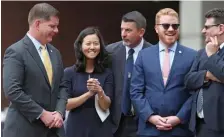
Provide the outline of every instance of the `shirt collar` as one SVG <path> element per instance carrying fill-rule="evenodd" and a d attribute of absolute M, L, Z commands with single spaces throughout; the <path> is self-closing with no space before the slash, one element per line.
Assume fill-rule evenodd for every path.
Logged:
<path fill-rule="evenodd" d="M 30 38 L 34 45 L 37 50 L 40 51 L 42 44 L 32 36 L 27 32 L 27 36 Z M 47 46 L 46 47 L 47 49 Z"/>
<path fill-rule="evenodd" d="M 162 52 L 160 51 L 165 51 L 165 47 L 163 43 L 160 41 L 159 42 L 159 51 Z M 177 42 L 175 42 L 169 49 L 168 47 L 169 50 L 175 52 L 177 47 Z"/>
<path fill-rule="evenodd" d="M 141 42 L 135 47 L 133 48 L 135 52 L 133 53 L 138 53 L 143 47 L 144 39 L 142 38 Z M 125 46 L 126 48 L 126 55 L 128 55 L 128 52 L 131 48 L 127 46 Z"/>
<path fill-rule="evenodd" d="M 222 49 L 224 46 L 224 42 L 220 45 L 220 49 Z"/>

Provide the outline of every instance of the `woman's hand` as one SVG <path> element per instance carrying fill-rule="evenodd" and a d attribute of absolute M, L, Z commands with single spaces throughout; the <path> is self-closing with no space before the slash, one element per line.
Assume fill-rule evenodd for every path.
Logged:
<path fill-rule="evenodd" d="M 88 80 L 87 81 L 87 89 L 90 91 L 94 92 L 98 94 L 98 93 L 101 94 L 102 94 L 103 90 L 101 86 L 100 85 L 99 81 L 97 79 L 91 78 Z"/>

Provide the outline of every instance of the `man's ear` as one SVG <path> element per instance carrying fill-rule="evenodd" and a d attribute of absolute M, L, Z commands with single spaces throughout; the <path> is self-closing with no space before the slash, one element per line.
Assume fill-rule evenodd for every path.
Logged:
<path fill-rule="evenodd" d="M 156 32 L 157 34 L 158 32 L 158 25 L 155 25 L 154 28 Z"/>
<path fill-rule="evenodd" d="M 224 35 L 224 24 L 220 24 L 220 30 L 219 35 Z"/>
<path fill-rule="evenodd" d="M 140 30 L 140 36 L 143 37 L 145 32 L 145 30 L 146 29 L 142 28 Z"/>
<path fill-rule="evenodd" d="M 37 19 L 35 20 L 34 20 L 33 24 L 38 31 L 39 31 L 40 25 L 41 24 L 41 20 Z"/>

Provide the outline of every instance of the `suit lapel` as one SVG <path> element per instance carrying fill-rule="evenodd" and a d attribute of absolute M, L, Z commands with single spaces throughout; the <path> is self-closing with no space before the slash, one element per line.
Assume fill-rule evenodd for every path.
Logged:
<path fill-rule="evenodd" d="M 124 45 L 122 44 L 120 47 L 120 49 L 117 53 L 117 57 L 115 57 L 121 61 L 118 62 L 120 63 L 115 66 L 120 66 L 120 71 L 122 76 L 124 76 L 125 70 L 126 56 L 126 50 Z"/>
<path fill-rule="evenodd" d="M 224 56 L 224 47 L 219 51 L 218 55 L 222 56 L 220 57 Z"/>
<path fill-rule="evenodd" d="M 24 44 L 27 46 L 25 46 L 28 51 L 35 61 L 42 72 L 42 73 L 44 76 L 49 86 L 50 86 L 50 84 L 48 78 L 47 73 L 40 57 L 37 50 L 34 45 L 32 41 L 30 40 L 28 36 L 25 36 L 24 39 Z"/>
<path fill-rule="evenodd" d="M 162 73 L 162 69 L 160 63 L 160 58 L 159 54 L 160 54 L 159 48 L 159 44 L 157 44 L 155 50 L 156 48 L 156 51 L 152 53 L 156 55 L 154 55 L 155 57 L 155 62 L 156 64 L 155 65 L 156 69 L 154 70 L 158 71 L 158 72 L 160 79 L 161 84 L 164 86 L 163 78 Z"/>
<path fill-rule="evenodd" d="M 172 78 L 172 76 L 174 72 L 176 67 L 177 67 L 177 65 L 181 63 L 182 59 L 183 51 L 180 45 L 177 43 L 177 45 L 174 57 L 173 61 L 169 75 L 167 82 L 166 86 L 167 84 L 168 86 L 171 76 Z"/>

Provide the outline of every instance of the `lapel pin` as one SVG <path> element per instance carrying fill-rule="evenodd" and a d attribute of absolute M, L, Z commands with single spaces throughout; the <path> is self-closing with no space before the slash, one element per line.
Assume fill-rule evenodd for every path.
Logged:
<path fill-rule="evenodd" d="M 183 51 L 179 51 L 180 55 L 182 52 Z"/>

